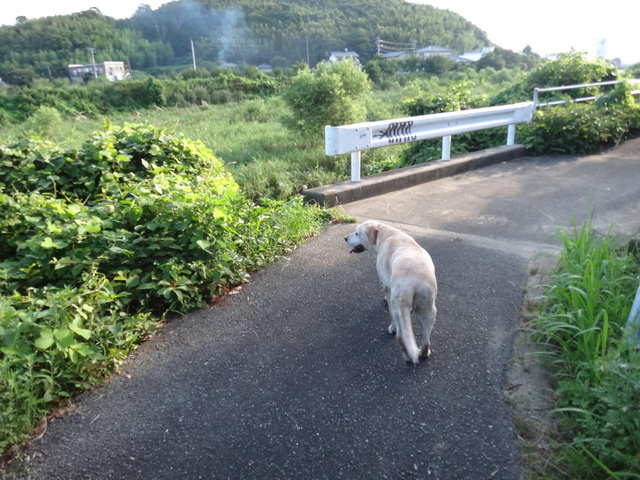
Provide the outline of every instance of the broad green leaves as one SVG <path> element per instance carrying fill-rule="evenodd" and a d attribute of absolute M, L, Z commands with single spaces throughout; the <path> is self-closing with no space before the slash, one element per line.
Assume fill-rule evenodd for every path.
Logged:
<path fill-rule="evenodd" d="M 243 195 L 232 177 L 204 145 L 150 126 L 138 125 L 108 126 L 77 150 L 62 150 L 51 144 L 33 140 L 0 147 L 0 418 L 0 451 L 30 428 L 53 400 L 94 383 L 108 371 L 113 371 L 132 346 L 155 329 L 154 316 L 162 318 L 170 311 L 185 311 L 208 303 L 224 289 L 245 281 L 250 272 L 266 265 L 285 249 L 322 227 L 323 211 L 303 206 L 300 199 L 255 205 Z M 17 398 L 28 394 L 29 402 Z"/>

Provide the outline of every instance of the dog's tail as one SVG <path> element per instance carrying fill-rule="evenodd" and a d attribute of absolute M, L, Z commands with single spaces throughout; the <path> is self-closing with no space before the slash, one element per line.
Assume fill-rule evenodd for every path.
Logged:
<path fill-rule="evenodd" d="M 420 357 L 420 351 L 417 345 L 413 331 L 411 319 L 411 314 L 413 299 L 413 293 L 410 298 L 396 298 L 397 303 L 396 308 L 396 323 L 397 333 L 396 338 L 406 361 L 418 364 Z"/>

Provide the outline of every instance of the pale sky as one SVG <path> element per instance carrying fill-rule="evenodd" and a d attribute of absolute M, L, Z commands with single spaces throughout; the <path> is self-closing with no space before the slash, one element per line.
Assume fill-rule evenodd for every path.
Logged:
<path fill-rule="evenodd" d="M 605 39 L 605 58 L 619 58 L 626 64 L 640 62 L 640 43 L 638 36 L 640 17 L 640 0 L 577 1 L 573 0 L 538 0 L 531 2 L 508 0 L 411 0 L 415 3 L 426 3 L 442 9 L 447 9 L 459 14 L 486 32 L 490 41 L 501 47 L 518 52 L 529 44 L 535 53 L 543 55 L 575 51 L 588 53 L 590 60 L 596 57 L 599 42 Z"/>
<path fill-rule="evenodd" d="M 586 51 L 592 59 L 598 51 L 598 45 L 605 39 L 605 58 L 619 58 L 626 64 L 640 62 L 640 42 L 638 38 L 640 19 L 640 0 L 610 0 L 602 2 L 591 2 L 571 0 L 537 0 L 533 2 L 510 0 L 411 0 L 417 3 L 425 3 L 460 14 L 486 32 L 490 41 L 501 47 L 520 52 L 525 46 L 530 45 L 535 53 L 542 55 L 575 51 Z M 147 4 L 154 9 L 168 0 L 1 0 L 0 15 L 0 25 L 13 25 L 17 16 L 32 18 L 44 16 L 68 14 L 96 7 L 105 15 L 117 18 L 131 17 L 140 3 Z"/>

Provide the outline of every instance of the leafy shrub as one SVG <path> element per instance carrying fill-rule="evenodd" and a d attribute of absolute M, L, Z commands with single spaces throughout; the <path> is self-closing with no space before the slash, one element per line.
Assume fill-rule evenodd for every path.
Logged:
<path fill-rule="evenodd" d="M 298 197 L 287 202 L 265 201 L 260 207 L 247 200 L 223 165 L 203 144 L 148 126 L 139 125 L 107 126 L 77 150 L 62 150 L 52 144 L 33 139 L 0 147 L 0 451 L 21 439 L 52 402 L 94 382 L 100 376 L 114 368 L 131 347 L 155 328 L 155 317 L 204 305 L 233 285 L 243 282 L 251 272 L 268 264 L 278 254 L 319 229 L 326 220 L 321 210 L 304 206 Z"/>
<path fill-rule="evenodd" d="M 366 74 L 350 60 L 343 60 L 332 64 L 325 62 L 320 63 L 312 73 L 308 68 L 301 69 L 293 80 L 290 88 L 284 92 L 285 100 L 293 112 L 293 116 L 288 123 L 292 129 L 307 136 L 317 138 L 323 136 L 325 125 L 339 125 L 350 124 L 364 121 L 366 114 L 366 101 L 371 89 L 369 80 Z"/>
<path fill-rule="evenodd" d="M 40 106 L 36 111 L 29 119 L 25 127 L 26 130 L 31 131 L 36 135 L 46 137 L 50 135 L 55 127 L 61 123 L 61 115 L 59 111 L 52 107 L 44 106 Z"/>
<path fill-rule="evenodd" d="M 479 108 L 487 106 L 487 97 L 475 94 L 468 83 L 463 82 L 455 85 L 449 85 L 445 88 L 441 87 L 435 92 L 407 100 L 404 105 L 404 110 L 408 116 L 417 116 Z M 506 133 L 504 128 L 499 128 L 457 135 L 451 145 L 451 151 L 452 155 L 462 154 L 504 144 Z M 442 148 L 442 139 L 434 139 L 414 143 L 404 150 L 401 161 L 391 165 L 387 168 L 392 168 L 417 164 L 441 158 Z"/>
<path fill-rule="evenodd" d="M 33 115 L 39 107 L 56 108 L 64 117 L 79 114 L 92 115 L 121 111 L 128 111 L 167 106 L 182 106 L 192 104 L 200 104 L 203 100 L 210 103 L 226 103 L 230 101 L 269 96 L 279 92 L 282 80 L 261 74 L 255 78 L 245 78 L 226 71 L 218 72 L 213 76 L 204 70 L 196 76 L 183 74 L 174 79 L 160 80 L 150 77 L 140 80 L 131 80 L 115 82 L 101 81 L 92 81 L 85 85 L 52 86 L 51 84 L 36 85 L 32 88 L 10 89 L 0 92 L 2 99 L 0 103 L 0 123 L 23 122 Z"/>
<path fill-rule="evenodd" d="M 570 469 L 569 478 L 636 478 L 640 467 L 640 353 L 625 337 L 625 325 L 637 287 L 638 263 L 632 256 L 620 251 L 613 238 L 595 236 L 589 219 L 582 227 L 574 226 L 572 233 L 562 231 L 563 249 L 557 270 L 553 272 L 546 290 L 544 307 L 535 321 L 536 333 L 552 355 L 555 374 L 558 378 L 557 399 L 558 409 L 563 415 L 567 432 L 574 440 L 559 453 L 559 463 L 565 463 L 564 468 Z"/>
<path fill-rule="evenodd" d="M 551 108 L 538 109 L 535 115 L 533 125 L 521 125 L 522 142 L 533 155 L 553 154 L 570 154 L 593 153 L 604 146 L 615 144 L 626 134 L 640 131 L 640 108 L 633 103 L 628 84 L 618 84 L 612 94 L 594 103 L 588 104 L 577 104 L 571 103 Z"/>
<path fill-rule="evenodd" d="M 560 54 L 557 60 L 543 62 L 535 68 L 519 82 L 496 95 L 492 100 L 493 105 L 513 103 L 532 100 L 535 88 L 555 87 L 560 86 L 602 82 L 617 79 L 617 72 L 616 68 L 598 61 L 594 62 L 585 60 L 580 53 Z M 597 95 L 602 91 L 594 86 L 587 89 L 578 89 L 550 94 L 545 94 L 545 100 L 578 98 L 587 95 Z"/>

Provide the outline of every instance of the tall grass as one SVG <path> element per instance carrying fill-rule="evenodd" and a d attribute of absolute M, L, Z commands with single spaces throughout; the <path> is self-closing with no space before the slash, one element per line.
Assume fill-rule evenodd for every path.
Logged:
<path fill-rule="evenodd" d="M 323 132 L 302 139 L 285 127 L 286 119 L 292 112 L 280 96 L 272 96 L 264 99 L 255 99 L 216 105 L 193 106 L 134 111 L 129 113 L 117 113 L 92 117 L 79 116 L 51 122 L 41 115 L 21 124 L 0 126 L 0 144 L 30 136 L 36 135 L 66 148 L 78 148 L 97 130 L 102 129 L 106 119 L 113 125 L 122 125 L 126 123 L 148 124 L 184 135 L 188 138 L 200 140 L 223 161 L 245 193 L 252 198 L 268 198 L 284 200 L 306 189 L 335 183 L 349 178 L 349 156 L 325 156 Z M 408 95 L 418 93 L 419 86 L 395 91 L 375 91 L 368 106 L 367 120 L 371 121 L 402 116 L 402 101 Z M 403 146 L 363 151 L 363 173 L 367 175 L 381 171 L 400 162 Z"/>
<path fill-rule="evenodd" d="M 319 132 L 316 138 L 307 139 L 298 138 L 283 125 L 282 119 L 290 113 L 280 97 L 275 97 L 220 105 L 198 106 L 137 111 L 126 114 L 118 113 L 92 118 L 68 118 L 53 125 L 46 131 L 46 135 L 31 122 L 3 127 L 0 131 L 0 144 L 32 135 L 37 135 L 67 148 L 78 148 L 93 132 L 102 128 L 106 119 L 113 125 L 122 125 L 126 123 L 147 124 L 184 135 L 188 138 L 200 140 L 219 158 L 223 161 L 245 193 L 252 198 L 265 197 L 282 200 L 287 199 L 305 189 L 337 182 L 348 178 L 348 158 L 344 156 L 335 158 L 326 156 L 324 152 L 323 132 Z"/>
<path fill-rule="evenodd" d="M 557 410 L 562 416 L 564 429 L 569 441 L 557 451 L 555 460 L 561 471 L 570 472 L 557 478 L 599 479 L 604 478 L 640 478 L 640 354 L 626 339 L 625 326 L 637 287 L 638 260 L 619 245 L 619 240 L 609 235 L 600 238 L 593 232 L 590 214 L 582 227 L 574 224 L 571 232 L 560 231 L 563 247 L 558 268 L 552 275 L 546 291 L 543 310 L 534 322 L 540 341 L 546 345 L 545 352 L 551 352 L 553 371 L 558 380 L 556 394 Z"/>

